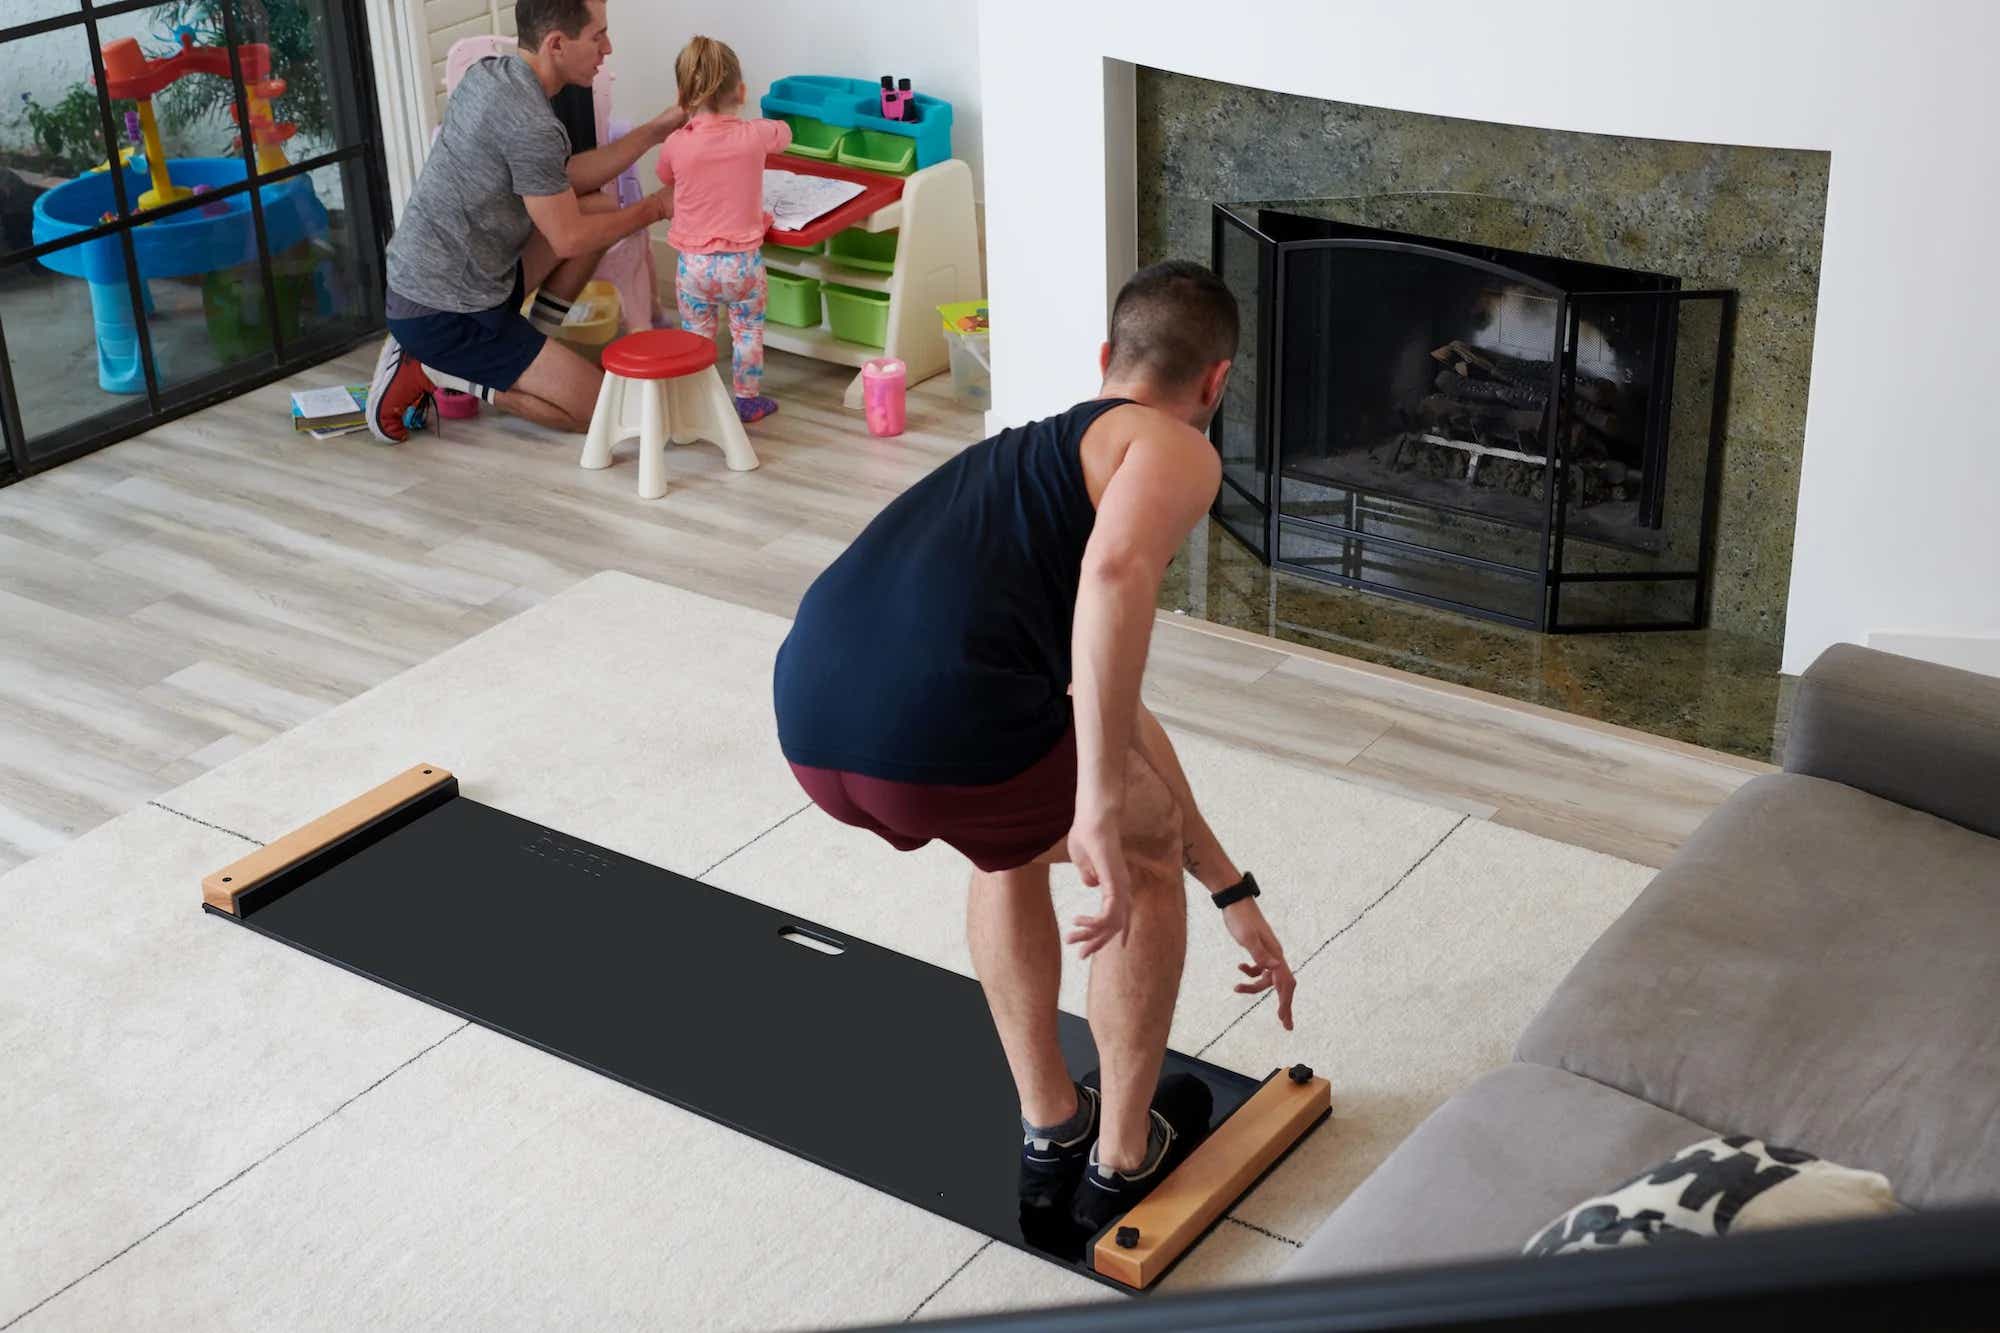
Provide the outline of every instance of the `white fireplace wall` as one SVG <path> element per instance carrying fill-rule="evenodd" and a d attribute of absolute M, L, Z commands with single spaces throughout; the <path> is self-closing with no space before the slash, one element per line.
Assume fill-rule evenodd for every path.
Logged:
<path fill-rule="evenodd" d="M 1986 516 L 2000 501 L 2000 431 L 1981 410 L 1994 326 L 2000 325 L 2000 269 L 1990 254 L 2000 218 L 2000 101 L 1988 65 L 2000 42 L 2000 8 L 1978 0 L 1932 0 L 1888 6 L 1863 0 L 1693 1 L 1667 6 L 1630 0 L 1534 0 L 1415 8 L 1392 0 L 1243 0 L 1225 8 L 1183 0 L 1093 4 L 984 0 L 979 28 L 990 295 L 995 307 L 994 422 L 1038 416 L 1093 393 L 1107 296 L 1135 264 L 1131 64 L 1280 91 L 1427 113 L 1595 133 L 1831 151 L 1832 161 L 1783 667 L 1797 673 L 1826 645 L 1885 631 L 1942 638 L 2000 633 L 2000 525 Z"/>

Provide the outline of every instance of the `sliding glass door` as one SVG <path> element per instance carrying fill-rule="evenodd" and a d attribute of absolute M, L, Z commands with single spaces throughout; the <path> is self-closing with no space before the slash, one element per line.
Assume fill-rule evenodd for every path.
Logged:
<path fill-rule="evenodd" d="M 365 30 L 359 0 L 172 0 L 168 3 L 90 0 L 8 0 L 0 10 L 0 425 L 12 474 L 31 473 L 348 349 L 381 328 L 381 257 L 389 213 Z"/>

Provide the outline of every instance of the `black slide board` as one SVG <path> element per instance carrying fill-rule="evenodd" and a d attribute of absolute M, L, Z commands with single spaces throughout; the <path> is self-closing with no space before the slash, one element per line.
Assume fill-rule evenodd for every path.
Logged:
<path fill-rule="evenodd" d="M 1019 1102 L 980 986 L 969 978 L 459 796 L 455 779 L 447 787 L 340 842 L 240 899 L 241 917 L 207 911 L 674 1104 L 1013 1246 L 1127 1291 L 1089 1266 L 1087 1237 L 1049 1218 L 1024 1217 L 1018 1200 Z M 1170 1050 L 1163 1073 L 1192 1072 L 1210 1087 L 1218 1126 L 1263 1082 Z M 1063 1012 L 1060 1038 L 1074 1076 L 1095 1068 L 1097 1055 L 1085 1020 Z M 831 955 L 788 938 L 788 931 L 841 950 Z M 662 1143 L 658 1169 L 673 1173 L 672 1144 Z M 865 891 L 892 894 L 912 891 L 887 882 Z"/>

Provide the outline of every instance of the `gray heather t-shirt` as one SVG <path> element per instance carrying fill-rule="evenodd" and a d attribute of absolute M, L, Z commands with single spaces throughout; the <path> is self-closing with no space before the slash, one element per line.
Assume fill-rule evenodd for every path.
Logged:
<path fill-rule="evenodd" d="M 387 248 L 387 282 L 393 307 L 417 306 L 463 314 L 486 310 L 507 301 L 513 290 L 516 263 L 534 229 L 522 198 L 558 194 L 569 188 L 566 168 L 571 149 L 569 138 L 531 67 L 520 57 L 509 55 L 482 59 L 466 71 L 447 103 L 442 126 Z"/>

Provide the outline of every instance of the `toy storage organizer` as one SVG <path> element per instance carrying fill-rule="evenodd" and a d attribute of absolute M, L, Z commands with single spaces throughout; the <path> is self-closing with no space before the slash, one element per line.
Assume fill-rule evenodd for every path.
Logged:
<path fill-rule="evenodd" d="M 790 122 L 795 137 L 788 152 L 770 157 L 770 168 L 855 180 L 871 187 L 864 195 L 795 233 L 773 233 L 764 249 L 770 284 L 766 346 L 857 368 L 884 355 L 904 361 L 912 385 L 947 369 L 948 353 L 936 307 L 979 296 L 980 276 L 970 168 L 950 155 L 951 105 L 918 93 L 914 120 L 898 122 L 880 116 L 877 83 L 812 75 L 778 79 L 761 103 L 763 115 Z M 849 408 L 861 406 L 861 381 L 858 373 L 844 396 Z"/>

